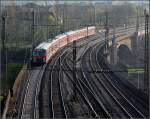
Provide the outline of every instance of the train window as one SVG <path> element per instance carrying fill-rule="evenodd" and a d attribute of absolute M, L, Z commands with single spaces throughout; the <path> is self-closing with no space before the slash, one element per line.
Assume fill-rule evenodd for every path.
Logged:
<path fill-rule="evenodd" d="M 33 56 L 45 56 L 46 54 L 45 50 L 37 50 L 33 51 Z"/>

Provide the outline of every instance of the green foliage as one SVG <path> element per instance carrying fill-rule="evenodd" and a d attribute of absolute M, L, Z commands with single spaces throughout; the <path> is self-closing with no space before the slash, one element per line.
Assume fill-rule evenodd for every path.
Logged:
<path fill-rule="evenodd" d="M 8 63 L 7 66 L 7 83 L 8 87 L 12 88 L 10 87 L 12 87 L 17 76 L 22 67 L 22 65 L 21 64 L 13 63 Z"/>
<path fill-rule="evenodd" d="M 2 96 L 0 96 L 0 103 L 2 101 L 4 97 Z"/>
<path fill-rule="evenodd" d="M 5 80 L 1 80 L 1 92 L 4 93 L 8 93 L 8 90 L 12 88 L 14 84 L 14 82 L 16 78 L 22 67 L 22 65 L 17 63 L 9 63 L 6 65 L 7 69 L 6 75 L 7 75 Z M 1 99 L 3 97 L 0 97 L 0 101 Z"/>
<path fill-rule="evenodd" d="M 49 14 L 48 19 L 49 23 L 54 24 L 56 23 L 56 20 L 54 16 L 50 15 Z"/>
<path fill-rule="evenodd" d="M 140 68 L 128 68 L 128 73 L 144 73 L 144 69 Z"/>

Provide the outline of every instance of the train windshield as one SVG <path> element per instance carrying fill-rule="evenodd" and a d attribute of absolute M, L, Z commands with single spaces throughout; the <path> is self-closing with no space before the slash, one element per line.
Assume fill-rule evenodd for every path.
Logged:
<path fill-rule="evenodd" d="M 33 56 L 45 56 L 46 54 L 45 50 L 37 50 L 33 51 Z"/>

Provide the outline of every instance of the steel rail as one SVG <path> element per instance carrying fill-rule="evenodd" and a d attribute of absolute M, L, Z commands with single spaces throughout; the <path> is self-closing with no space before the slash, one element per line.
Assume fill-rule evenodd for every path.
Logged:
<path fill-rule="evenodd" d="M 94 102 L 96 102 L 99 106 L 99 103 L 95 97 L 95 95 L 93 93 L 92 91 L 91 93 L 91 89 L 86 85 L 78 78 L 77 77 L 77 82 L 76 86 L 77 84 L 77 89 L 80 93 L 82 96 L 83 98 L 84 96 L 84 100 L 87 102 L 88 106 L 89 107 L 90 107 L 93 112 L 95 116 L 93 117 L 99 117 L 99 114 L 97 113 L 98 111 L 97 112 L 95 108 L 94 110 L 93 103 Z M 70 77 L 68 73 L 65 74 L 69 77 L 69 80 L 70 78 L 72 82 L 74 83 L 76 82 L 72 79 L 71 75 Z M 65 60 L 65 64 L 64 67 L 70 68 L 70 65 L 69 67 L 68 62 L 67 64 Z M 92 102 L 90 101 L 89 98 L 92 100 L 94 101 Z M 93 100 L 92 98 L 93 96 Z M 88 95 L 90 96 L 87 96 Z"/>
<path fill-rule="evenodd" d="M 59 49 L 55 54 L 53 54 L 53 56 L 52 56 L 51 60 L 53 59 L 54 60 L 53 65 L 56 60 L 55 56 L 56 57 L 56 54 L 59 55 L 61 51 L 61 53 L 64 54 L 62 53 L 62 50 L 64 53 L 65 51 L 63 51 L 64 50 L 64 48 L 70 48 L 68 47 L 69 46 L 71 47 L 71 43 L 68 43 L 67 46 L 65 46 Z M 53 109 L 49 110 L 52 115 L 52 111 L 51 110 L 53 110 Z M 80 39 L 80 40 L 84 40 L 85 41 L 84 37 L 83 39 Z M 79 40 L 77 40 L 77 44 Z M 55 69 L 52 70 L 55 71 Z M 60 56 L 57 56 L 60 57 Z M 58 58 L 57 58 L 58 61 Z M 48 65 L 50 64 L 50 63 Z M 50 84 L 50 85 L 52 85 Z M 90 37 L 89 37 L 90 38 Z M 52 61 L 51 61 L 52 62 Z M 53 67 L 53 66 L 52 66 Z M 46 69 L 47 70 L 47 69 Z M 51 92 L 51 91 L 50 91 Z M 50 94 L 51 95 L 51 94 Z M 49 103 L 50 104 L 50 103 Z M 52 105 L 52 104 L 51 104 Z M 45 107 L 44 107 L 45 108 Z M 52 107 L 51 107 L 52 108 Z M 51 117 L 52 117 L 52 116 Z"/>
<path fill-rule="evenodd" d="M 28 89 L 29 86 L 31 82 L 29 81 L 28 80 L 26 88 Z M 24 100 L 25 102 L 25 100 L 27 96 L 26 97 L 27 93 L 27 89 L 26 91 Z M 37 91 L 38 93 L 37 89 L 38 90 L 36 86 L 36 90 L 35 88 L 36 92 L 35 90 L 36 94 L 37 95 Z M 24 111 L 24 106 L 26 105 L 23 105 L 23 109 Z M 40 83 L 38 81 L 37 85 Z M 22 112 L 24 112 L 23 110 Z M 35 101 L 35 100 L 34 99 L 34 101 Z M 36 104 L 35 103 L 35 105 L 36 105 Z M 36 97 L 37 97 L 37 96 L 36 96 Z"/>
<path fill-rule="evenodd" d="M 55 61 L 58 60 L 60 53 L 62 53 L 65 51 L 61 50 L 65 48 L 63 47 L 61 47 L 56 53 L 52 55 L 49 61 L 49 63 L 48 63 L 44 73 L 45 77 L 43 77 L 41 87 L 42 90 L 40 90 L 40 95 L 39 95 L 41 98 L 40 105 L 39 103 L 40 107 L 40 118 L 52 118 L 53 116 L 52 102 L 51 99 L 51 81 L 50 79 L 52 71 L 56 71 L 54 69 L 49 72 L 47 72 L 49 67 L 54 67 L 54 65 Z M 53 65 L 51 65 L 52 63 Z"/>
<path fill-rule="evenodd" d="M 105 81 L 107 81 L 111 84 L 109 85 L 113 85 L 112 86 L 116 91 L 116 93 L 117 91 L 119 95 L 120 94 L 126 102 L 130 105 L 131 105 L 131 106 L 134 110 L 131 109 L 129 113 L 132 115 L 133 118 L 135 115 L 134 115 L 130 112 L 135 110 L 135 113 L 133 114 L 139 114 L 139 116 L 142 116 L 140 117 L 145 118 L 145 116 L 132 104 L 124 95 L 117 87 L 113 84 L 112 83 L 109 79 L 110 77 L 107 76 L 108 72 L 106 75 L 105 71 L 103 74 L 104 76 L 107 80 Z M 101 64 L 97 64 L 100 68 L 101 66 L 99 65 L 104 65 L 102 63 Z M 98 62 L 98 58 L 97 60 L 98 57 L 96 57 L 97 62 Z M 136 118 L 138 117 L 134 117 Z M 101 57 L 102 57 L 102 56 L 101 55 Z M 101 69 L 102 69 L 102 68 L 101 67 Z M 129 111 L 129 110 L 128 109 L 128 111 Z"/>
<path fill-rule="evenodd" d="M 36 89 L 34 93 L 35 93 L 33 106 L 32 109 L 34 110 L 33 113 L 33 118 L 35 119 L 39 118 L 39 110 L 38 103 L 39 105 L 38 101 L 39 101 L 38 97 L 40 89 L 40 87 L 43 75 L 45 71 L 45 69 L 47 65 L 46 64 L 43 66 L 42 67 L 43 70 L 41 70 L 38 77 L 39 79 L 36 84 Z M 37 115 L 38 113 L 38 117 Z"/>
<path fill-rule="evenodd" d="M 141 94 L 140 96 L 138 92 L 137 94 L 138 90 L 137 89 L 132 87 L 134 85 L 132 85 L 128 82 L 123 83 L 125 82 L 121 80 L 118 79 L 120 78 L 114 75 L 112 76 L 115 76 L 116 79 L 111 81 L 113 81 L 114 84 L 116 81 L 116 84 L 119 80 L 121 82 L 122 88 L 119 89 L 126 93 L 127 95 L 128 93 L 127 97 L 128 95 L 128 98 L 132 97 L 137 100 L 137 101 L 141 103 L 141 105 L 144 105 L 142 106 L 147 107 L 147 102 L 149 101 L 145 99 L 146 97 L 147 96 L 143 94 L 143 96 L 140 91 L 140 95 Z M 110 71 L 109 76 L 111 76 L 110 72 L 111 73 L 112 73 L 109 68 L 110 67 L 106 66 L 109 70 L 108 69 L 109 73 Z M 101 67 L 99 66 L 100 64 L 100 62 L 97 61 L 97 66 Z M 97 50 L 97 56 L 99 54 Z M 128 88 L 127 87 L 126 89 L 127 85 L 129 85 Z M 103 65 L 106 63 L 104 62 L 103 61 L 104 64 Z M 135 95 L 132 95 L 133 94 Z"/>
<path fill-rule="evenodd" d="M 95 96 L 91 90 L 87 85 L 84 85 L 86 84 L 81 81 L 83 80 L 79 80 L 77 77 L 78 85 L 80 85 L 80 89 L 81 87 L 83 92 L 84 91 L 84 95 L 87 95 L 85 92 L 87 90 L 89 90 L 90 94 L 90 96 L 93 95 L 94 99 L 96 99 L 95 101 L 96 101 L 98 105 L 99 105 L 99 101 L 97 102 L 97 100 L 95 97 Z M 70 68 L 68 64 L 68 63 L 66 63 L 66 67 L 68 65 L 69 69 Z M 94 39 L 93 39 L 90 41 L 91 42 L 96 39 L 98 39 L 96 38 Z M 81 44 L 83 45 L 87 44 L 86 42 L 85 44 Z M 98 116 L 98 114 L 95 115 Z M 81 85 L 81 83 L 82 83 L 82 84 Z M 83 88 L 84 86 L 84 89 Z M 86 87 L 86 90 L 85 89 Z M 93 110 L 93 107 L 92 108 Z M 95 112 L 95 111 L 94 110 L 94 112 Z M 89 43 L 89 42 L 88 42 L 88 43 Z M 87 96 L 86 96 L 86 97 L 87 97 Z M 89 98 L 89 97 L 88 97 L 88 98 Z"/>
<path fill-rule="evenodd" d="M 108 113 L 110 118 L 112 118 L 112 114 L 111 116 L 110 111 L 107 107 L 106 108 L 103 102 L 101 101 L 105 99 L 101 97 L 103 96 L 97 96 L 99 95 L 95 93 L 100 91 L 98 91 L 98 87 L 96 85 L 95 86 L 93 82 L 86 78 L 90 78 L 88 77 L 90 76 L 86 77 L 86 75 L 84 71 L 82 71 L 83 75 L 83 78 L 89 86 L 90 88 L 91 86 L 91 89 L 94 94 L 97 98 L 98 101 L 99 99 L 99 102 L 107 113 Z M 82 69 L 84 69 L 83 66 L 83 61 L 81 64 Z M 84 62 L 84 67 L 86 65 Z M 87 52 L 88 52 L 88 51 L 87 50 Z"/>
<path fill-rule="evenodd" d="M 19 103 L 19 107 L 18 112 L 19 110 L 17 117 L 17 118 L 21 118 L 22 111 L 23 107 L 23 103 L 25 99 L 25 97 L 27 90 L 28 85 L 30 77 L 31 77 L 31 72 L 28 71 L 28 77 L 26 81 L 24 82 L 25 84 L 23 85 L 25 85 L 23 89 L 23 91 L 21 95 L 21 99 Z"/>
<path fill-rule="evenodd" d="M 51 97 L 52 111 L 52 118 L 55 118 L 56 115 L 55 114 L 54 104 L 53 99 L 53 94 L 54 90 L 53 89 L 54 85 L 53 84 L 54 78 L 53 77 L 54 73 L 53 72 L 55 71 L 53 71 L 55 67 L 55 65 L 59 59 L 59 58 L 63 56 L 65 52 L 64 52 L 57 58 L 56 59 L 52 68 L 52 71 L 50 76 L 51 80 L 51 95 L 50 99 Z M 63 118 L 67 118 L 67 112 L 65 107 L 63 98 L 61 96 L 61 99 L 60 99 L 62 103 L 62 107 L 63 111 L 62 109 L 63 113 L 62 111 L 63 114 Z M 63 96 L 60 94 L 62 94 L 60 89 L 60 85 L 59 83 L 61 82 L 58 81 L 58 84 L 56 85 L 59 85 L 59 87 L 58 87 L 60 95 Z M 55 78 L 57 79 L 55 80 L 59 80 L 58 78 L 60 77 Z"/>
<path fill-rule="evenodd" d="M 77 83 L 78 85 L 76 85 L 76 89 L 81 96 L 82 98 L 88 106 L 93 114 L 94 114 L 94 117 L 98 117 L 98 115 L 94 108 L 93 107 L 91 103 L 86 95 L 86 94 L 82 87 L 84 86 L 80 87 L 82 86 L 79 86 L 81 83 L 79 85 L 79 82 Z M 73 84 L 75 84 L 75 82 L 69 74 L 70 73 L 65 72 L 65 73 L 69 79 L 70 79 Z M 83 86 L 84 85 L 87 89 L 87 91 L 88 89 L 91 94 L 92 94 L 92 93 L 89 88 L 82 83 Z M 66 66 L 67 68 L 68 66 L 67 67 L 65 62 L 64 64 L 64 68 Z"/>
<path fill-rule="evenodd" d="M 99 76 L 96 76 L 98 75 L 94 73 L 93 75 L 95 75 L 95 76 L 98 81 L 102 86 L 103 88 L 104 86 L 104 88 L 115 102 L 116 103 L 117 103 L 120 109 L 118 110 L 123 110 L 124 114 L 125 112 L 126 117 L 123 118 L 129 117 L 127 118 L 132 118 L 132 117 L 127 111 L 121 104 L 117 99 L 111 92 L 110 89 L 108 89 L 104 82 L 101 80 L 99 80 Z M 90 61 L 91 63 L 90 64 L 93 70 L 97 69 L 94 65 L 92 58 L 93 57 L 96 55 L 93 55 L 93 52 L 95 52 L 95 49 L 98 47 L 96 46 L 100 46 L 104 44 L 102 43 L 100 44 L 95 45 L 93 49 L 91 50 L 90 55 Z M 120 114 L 119 115 L 120 117 Z M 122 114 L 121 115 L 122 117 Z"/>
<path fill-rule="evenodd" d="M 129 115 L 129 113 L 127 114 Z M 131 116 L 129 116 L 129 117 L 130 117 Z"/>
<path fill-rule="evenodd" d="M 90 83 L 88 81 L 84 73 L 83 68 L 82 69 L 84 79 L 86 79 L 86 81 L 90 87 L 92 87 Z M 82 65 L 84 64 L 82 63 L 81 62 L 81 67 L 84 67 Z M 91 89 L 94 93 L 93 88 L 91 88 Z M 106 108 L 104 106 L 102 107 Z M 102 102 L 101 104 L 103 105 Z M 110 37 L 109 39 L 111 39 Z M 120 36 L 120 35 L 119 34 L 119 36 Z M 95 93 L 95 95 L 96 95 L 96 94 Z M 105 110 L 106 110 L 107 109 L 105 109 Z M 111 117 L 111 116 L 110 115 L 110 117 Z"/>
<path fill-rule="evenodd" d="M 105 115 L 107 115 L 110 119 L 111 117 L 108 111 L 103 104 L 99 99 L 95 93 L 95 92 L 92 87 L 85 75 L 85 71 L 84 73 L 82 66 L 83 68 L 83 63 L 80 63 L 83 76 L 82 78 L 86 80 L 88 86 L 92 92 L 93 95 L 102 109 L 105 113 Z M 84 57 L 84 55 L 87 51 L 89 48 L 87 48 L 87 50 L 83 53 L 82 57 Z M 92 45 L 96 44 L 98 41 L 92 44 Z M 95 40 L 96 40 L 96 39 L 95 38 Z M 91 47 L 91 46 L 90 45 L 90 47 Z M 98 113 L 98 112 L 97 111 L 97 113 Z"/>
<path fill-rule="evenodd" d="M 85 98 L 82 100 L 86 101 L 86 103 L 95 116 L 93 117 L 98 117 L 98 115 L 94 109 L 91 103 L 87 97 L 83 89 L 79 83 L 78 79 L 77 78 L 78 84 L 77 86 L 76 84 L 76 89 L 78 92 L 79 94 L 80 92 L 81 97 Z M 71 68 L 70 67 L 67 62 L 66 59 L 66 58 L 61 62 L 63 63 L 63 67 L 67 68 Z M 65 72 L 65 73 L 69 79 L 70 79 L 73 84 L 75 84 L 75 82 L 72 78 L 72 76 L 70 76 L 70 72 Z M 89 90 L 87 86 L 86 86 L 88 90 Z M 91 91 L 90 93 L 92 93 Z M 71 71 L 71 70 L 70 69 L 70 71 Z M 80 86 L 79 87 L 79 85 L 80 85 Z"/>
<path fill-rule="evenodd" d="M 41 74 L 42 68 L 42 66 L 39 70 L 38 68 L 39 72 L 39 73 L 36 78 L 32 79 L 31 80 L 32 72 L 28 80 L 26 91 L 24 99 L 23 108 L 21 112 L 21 118 L 26 118 L 26 116 L 29 118 L 34 118 L 34 115 L 31 114 L 34 114 L 34 104 L 33 106 L 35 99 L 35 91 L 37 87 L 36 88 L 37 82 L 36 81 L 38 80 Z M 30 97 L 30 93 L 32 94 L 32 97 Z M 33 92 L 30 92 L 31 91 L 29 90 L 33 90 Z M 31 104 L 32 105 L 29 104 L 30 102 Z M 33 111 L 32 113 L 30 112 Z"/>

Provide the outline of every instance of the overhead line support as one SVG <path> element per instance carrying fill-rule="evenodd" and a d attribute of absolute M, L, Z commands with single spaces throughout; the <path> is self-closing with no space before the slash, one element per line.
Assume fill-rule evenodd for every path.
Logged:
<path fill-rule="evenodd" d="M 77 82 L 76 73 L 76 41 L 73 41 L 73 73 L 74 85 L 73 83 L 74 91 L 74 97 L 78 96 L 77 95 L 76 92 L 77 94 L 76 89 Z"/>
<path fill-rule="evenodd" d="M 2 15 L 2 22 L 1 37 L 2 42 L 1 53 L 1 61 L 2 61 L 1 66 L 2 76 L 1 74 L 1 79 L 4 80 L 5 84 L 7 83 L 6 79 L 7 81 L 6 76 L 6 13 L 5 11 Z"/>
<path fill-rule="evenodd" d="M 144 69 L 144 78 L 145 82 L 144 80 L 145 83 L 144 84 L 146 85 L 144 86 L 147 91 L 148 89 L 148 93 L 149 92 L 148 88 L 149 90 L 149 38 L 148 27 L 149 23 L 148 25 L 149 16 L 146 12 L 145 10 L 145 47 L 144 50 L 145 48 L 144 55 L 144 61 L 145 59 L 144 67 L 145 71 Z"/>

